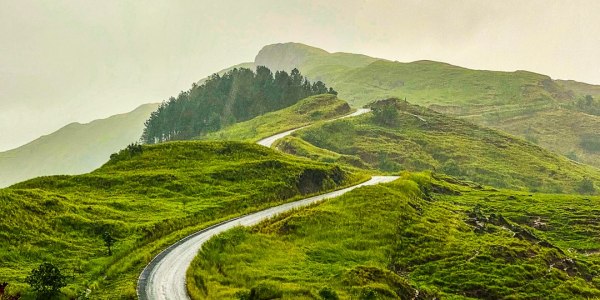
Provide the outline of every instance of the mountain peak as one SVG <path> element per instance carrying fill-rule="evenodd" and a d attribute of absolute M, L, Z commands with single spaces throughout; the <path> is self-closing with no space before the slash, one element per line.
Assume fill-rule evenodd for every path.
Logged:
<path fill-rule="evenodd" d="M 255 65 L 260 65 L 265 66 L 273 70 L 284 70 L 289 71 L 294 68 L 298 68 L 308 57 L 326 55 L 330 53 L 322 49 L 299 43 L 288 42 L 290 43 L 280 43 L 268 45 L 262 48 L 257 55 L 255 59 Z"/>

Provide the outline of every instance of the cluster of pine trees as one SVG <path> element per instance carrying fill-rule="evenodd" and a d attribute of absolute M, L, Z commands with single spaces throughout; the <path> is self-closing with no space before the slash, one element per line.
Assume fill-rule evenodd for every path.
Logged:
<path fill-rule="evenodd" d="M 158 108 L 145 123 L 145 127 L 142 138 L 143 143 L 151 144 L 174 140 L 181 140 L 190 139 L 214 131 L 231 124 L 247 120 L 267 112 L 278 110 L 294 104 L 300 100 L 309 96 L 327 93 L 337 94 L 337 92 L 320 81 L 312 83 L 305 78 L 296 68 L 289 73 L 282 71 L 278 71 L 274 74 L 267 68 L 263 66 L 258 66 L 255 72 L 246 68 L 233 69 L 222 75 L 214 74 L 201 85 L 194 84 L 190 90 L 180 93 L 177 98 L 172 97 Z"/>

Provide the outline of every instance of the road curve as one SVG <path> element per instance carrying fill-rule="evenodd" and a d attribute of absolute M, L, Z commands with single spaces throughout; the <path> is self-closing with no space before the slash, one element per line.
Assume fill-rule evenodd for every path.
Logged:
<path fill-rule="evenodd" d="M 202 245 L 212 237 L 237 226 L 252 226 L 264 220 L 292 209 L 304 206 L 330 198 L 339 196 L 359 187 L 389 182 L 396 180 L 398 176 L 375 176 L 363 183 L 336 191 L 277 206 L 227 221 L 210 227 L 195 233 L 174 244 L 155 257 L 143 271 L 138 280 L 138 296 L 140 300 L 190 299 L 186 287 L 186 272 Z"/>
<path fill-rule="evenodd" d="M 327 199 L 336 197 L 362 186 L 374 185 L 389 182 L 396 180 L 398 176 L 374 176 L 369 180 L 360 184 L 332 192 L 277 206 L 226 221 L 201 230 L 180 240 L 157 255 L 144 269 L 138 279 L 137 288 L 137 295 L 140 300 L 190 299 L 186 287 L 186 273 L 191 263 L 204 243 L 212 237 L 237 226 L 251 226 L 281 213 Z M 261 140 L 256 143 L 270 148 L 274 142 L 306 126 L 280 133 Z M 330 121 L 356 116 L 369 112 L 369 109 L 358 109 L 356 112 Z"/>
<path fill-rule="evenodd" d="M 307 127 L 311 125 L 306 125 L 308 126 L 305 126 L 286 131 L 269 137 L 262 139 L 257 142 L 257 144 L 270 148 L 274 142 L 282 138 L 287 136 L 296 131 Z M 364 114 L 369 112 L 372 110 L 365 108 L 362 108 L 358 109 L 353 113 L 337 118 L 326 121 L 329 122 L 337 120 L 356 116 Z"/>

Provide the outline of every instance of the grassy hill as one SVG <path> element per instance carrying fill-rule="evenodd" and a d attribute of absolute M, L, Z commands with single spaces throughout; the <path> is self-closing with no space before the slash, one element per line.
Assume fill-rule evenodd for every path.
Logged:
<path fill-rule="evenodd" d="M 262 115 L 247 121 L 234 124 L 217 132 L 210 133 L 199 138 L 213 140 L 231 140 L 255 142 L 263 138 L 288 130 L 305 126 L 323 120 L 327 120 L 349 114 L 351 110 L 350 106 L 344 101 L 331 94 L 323 94 L 304 99 L 289 107 Z"/>
<path fill-rule="evenodd" d="M 600 100 L 600 87 L 572 81 L 553 80 L 548 76 L 525 71 L 507 72 L 468 69 L 444 63 L 431 61 L 418 61 L 406 63 L 373 58 L 358 54 L 330 53 L 320 49 L 297 43 L 267 45 L 256 55 L 255 65 L 265 65 L 271 68 L 288 70 L 297 67 L 309 78 L 326 82 L 338 91 L 341 98 L 345 99 L 354 107 L 360 107 L 372 101 L 394 97 L 405 99 L 412 103 L 429 107 L 437 111 L 467 119 L 481 125 L 503 130 L 515 135 L 535 141 L 541 146 L 560 154 L 575 157 L 581 162 L 600 167 L 600 149 L 591 151 L 581 146 L 590 142 L 600 144 L 600 136 L 589 137 L 591 130 L 600 131 L 600 115 L 589 115 L 582 118 L 581 111 L 572 106 L 582 96 L 591 95 Z M 548 120 L 556 114 L 562 115 L 555 120 Z M 580 120 L 575 125 L 572 120 Z"/>
<path fill-rule="evenodd" d="M 401 179 L 383 186 L 365 187 L 317 205 L 278 217 L 249 229 L 238 228 L 211 239 L 201 251 L 188 272 L 188 288 L 195 299 L 398 299 L 561 299 L 587 299 L 600 297 L 599 264 L 600 234 L 596 215 L 600 197 L 550 195 L 479 189 L 449 178 L 438 178 L 425 174 L 404 174 Z"/>
<path fill-rule="evenodd" d="M 234 142 L 175 142 L 150 146 L 130 147 L 112 156 L 109 162 L 91 173 L 82 175 L 40 177 L 0 190 L 0 261 L 0 282 L 9 282 L 9 293 L 25 292 L 25 299 L 32 298 L 23 282 L 29 272 L 42 262 L 50 262 L 58 266 L 69 278 L 67 287 L 62 289 L 66 297 L 73 298 L 90 288 L 92 299 L 118 299 L 135 297 L 136 278 L 152 257 L 172 243 L 186 235 L 221 220 L 322 191 L 329 190 L 362 180 L 363 176 L 351 174 L 339 167 L 290 156 L 258 145 Z M 103 232 L 108 232 L 117 239 L 113 256 L 108 256 L 102 240 Z"/>
<path fill-rule="evenodd" d="M 51 134 L 39 138 L 25 145 L 15 149 L 0 153 L 0 187 L 4 187 L 17 182 L 39 176 L 61 174 L 79 174 L 91 171 L 108 161 L 109 155 L 123 148 L 129 144 L 138 141 L 143 130 L 145 121 L 158 106 L 158 104 L 146 104 L 129 113 L 117 115 L 105 119 L 93 121 L 87 124 L 72 123 Z"/>
<path fill-rule="evenodd" d="M 328 162 L 337 162 L 358 167 L 386 172 L 435 170 L 463 179 L 500 188 L 507 188 L 523 190 L 567 193 L 582 192 L 582 185 L 586 176 L 598 185 L 600 181 L 600 170 L 595 168 L 574 162 L 521 139 L 459 119 L 443 115 L 434 111 L 399 100 L 391 99 L 375 103 L 373 107 L 388 107 L 393 111 L 394 119 L 386 123 L 373 113 L 349 119 L 345 119 L 319 124 L 303 129 L 280 141 L 277 147 L 286 152 Z"/>

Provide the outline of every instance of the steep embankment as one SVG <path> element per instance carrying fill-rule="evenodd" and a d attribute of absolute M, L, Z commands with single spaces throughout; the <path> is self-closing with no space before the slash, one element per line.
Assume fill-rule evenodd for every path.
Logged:
<path fill-rule="evenodd" d="M 429 299 L 435 298 L 468 299 L 586 299 L 600 297 L 598 278 L 600 240 L 595 211 L 600 201 L 600 197 L 562 196 L 479 189 L 451 179 L 433 178 L 429 175 L 405 173 L 401 179 L 382 186 L 361 188 L 318 205 L 280 216 L 249 229 L 236 228 L 208 241 L 194 262 L 189 274 L 189 284 L 195 299 Z"/>
<path fill-rule="evenodd" d="M 523 189 L 533 191 L 558 192 L 572 193 L 577 192 L 589 193 L 594 191 L 585 187 L 586 178 L 600 184 L 600 170 L 574 162 L 521 139 L 510 136 L 492 129 L 482 127 L 417 106 L 398 100 L 391 99 L 373 104 L 376 112 L 355 118 L 320 124 L 298 131 L 279 143 L 278 148 L 286 152 L 328 162 L 335 161 L 363 168 L 369 168 L 386 172 L 433 170 L 475 182 L 502 188 Z"/>
<path fill-rule="evenodd" d="M 286 155 L 258 145 L 235 142 L 174 142 L 151 146 L 130 147 L 111 157 L 110 161 L 92 173 L 82 175 L 41 177 L 0 190 L 0 211 L 4 212 L 0 222 L 0 282 L 8 282 L 12 291 L 21 290 L 27 291 L 24 279 L 31 270 L 42 262 L 51 262 L 73 278 L 62 291 L 71 298 L 92 288 L 91 298 L 112 299 L 135 297 L 135 283 L 141 269 L 161 250 L 184 236 L 223 219 L 254 211 L 319 192 L 332 189 L 364 179 L 332 165 L 328 165 Z M 106 231 L 118 240 L 113 248 L 114 256 L 108 256 L 101 237 Z"/>
<path fill-rule="evenodd" d="M 600 146 L 592 149 L 584 147 L 590 143 L 600 143 L 600 136 L 592 136 L 600 127 L 600 116 L 587 114 L 573 105 L 582 97 L 589 94 L 600 100 L 600 87 L 571 81 L 555 81 L 545 75 L 525 71 L 505 72 L 473 70 L 435 61 L 420 61 L 405 63 L 374 58 L 358 54 L 330 53 L 320 49 L 297 43 L 267 45 L 256 55 L 255 64 L 286 70 L 296 67 L 311 79 L 325 81 L 339 92 L 339 96 L 356 108 L 373 101 L 391 97 L 406 98 L 409 102 L 430 107 L 437 111 L 467 119 L 478 124 L 502 130 L 537 143 L 542 147 L 585 163 L 600 167 Z"/>
<path fill-rule="evenodd" d="M 131 143 L 138 141 L 143 130 L 145 121 L 158 106 L 158 104 L 146 104 L 129 113 L 113 116 L 106 119 L 96 120 L 86 124 L 72 123 L 53 133 L 39 138 L 21 147 L 8 151 L 0 153 L 0 187 L 4 187 L 14 183 L 39 176 L 61 174 L 79 174 L 89 172 L 99 167 L 109 159 L 110 154 L 118 151 Z"/>

